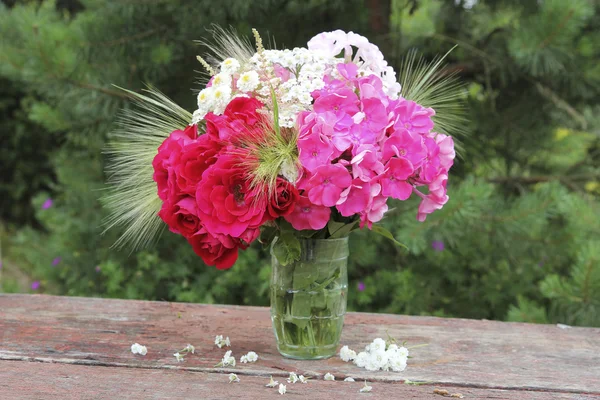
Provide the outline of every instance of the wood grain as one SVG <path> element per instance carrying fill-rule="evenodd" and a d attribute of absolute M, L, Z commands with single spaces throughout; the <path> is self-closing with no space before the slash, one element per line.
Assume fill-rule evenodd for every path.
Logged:
<path fill-rule="evenodd" d="M 310 381 L 306 384 L 290 384 L 279 378 L 287 387 L 287 393 L 282 397 L 275 388 L 267 388 L 268 379 L 264 377 L 250 376 L 239 376 L 241 382 L 229 384 L 227 374 L 195 372 L 182 370 L 171 371 L 110 367 L 97 367 L 63 364 L 50 364 L 0 361 L 0 399 L 27 399 L 64 400 L 87 399 L 240 399 L 248 400 L 261 399 L 294 399 L 309 398 L 315 400 L 330 399 L 416 399 L 443 400 L 447 398 L 433 393 L 435 388 L 463 395 L 465 399 L 526 400 L 566 399 L 573 400 L 589 400 L 598 398 L 592 396 L 544 392 L 470 388 L 446 386 L 410 386 L 399 382 L 371 383 L 372 391 L 368 393 L 359 393 L 359 389 L 363 386 L 364 382 L 332 382 L 320 380 Z"/>
<path fill-rule="evenodd" d="M 57 371 L 57 363 L 66 368 L 94 367 L 93 375 L 107 373 L 105 385 L 112 375 L 138 374 L 154 378 L 148 381 L 151 388 L 173 376 L 205 377 L 211 382 L 229 372 L 261 381 L 270 375 L 284 377 L 291 371 L 318 378 L 329 372 L 342 379 L 350 375 L 358 380 L 364 379 L 400 390 L 416 391 L 431 397 L 390 397 L 395 398 L 443 398 L 432 393 L 433 386 L 445 385 L 460 388 L 461 393 L 481 389 L 495 397 L 474 397 L 479 398 L 551 398 L 547 397 L 523 397 L 551 391 L 559 398 L 582 399 L 600 394 L 600 329 L 586 328 L 560 328 L 556 326 L 379 314 L 348 313 L 341 342 L 358 351 L 376 337 L 385 337 L 386 330 L 397 339 L 408 340 L 409 345 L 429 344 L 412 350 L 408 368 L 404 373 L 371 372 L 343 362 L 337 357 L 322 361 L 295 361 L 281 357 L 276 348 L 267 308 L 81 298 L 34 295 L 0 295 L 0 360 L 15 360 L 1 362 L 0 375 L 10 373 L 4 370 L 8 364 L 22 369 L 33 368 L 42 376 L 45 368 Z M 249 351 L 258 352 L 260 359 L 256 364 L 242 364 L 230 369 L 214 368 L 226 350 L 214 347 L 213 340 L 218 333 L 231 337 L 233 355 L 237 358 Z M 188 343 L 196 345 L 196 354 L 190 356 L 181 364 L 171 355 Z M 132 355 L 130 345 L 136 341 L 148 347 L 148 353 L 145 357 Z M 405 379 L 432 382 L 425 389 L 401 384 Z M 507 397 L 506 391 L 519 391 L 517 397 Z M 0 379 L 0 390 L 5 387 L 4 380 Z"/>

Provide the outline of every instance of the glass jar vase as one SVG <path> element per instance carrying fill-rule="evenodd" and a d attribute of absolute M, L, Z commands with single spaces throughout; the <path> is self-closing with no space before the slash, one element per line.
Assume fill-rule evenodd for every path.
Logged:
<path fill-rule="evenodd" d="M 336 239 L 300 239 L 301 251 L 299 260 L 285 266 L 280 264 L 271 249 L 272 261 L 272 271 L 270 287 L 271 307 L 271 317 L 279 352 L 286 357 L 296 359 L 324 359 L 335 355 L 340 341 L 347 301 L 347 281 L 348 237 Z"/>

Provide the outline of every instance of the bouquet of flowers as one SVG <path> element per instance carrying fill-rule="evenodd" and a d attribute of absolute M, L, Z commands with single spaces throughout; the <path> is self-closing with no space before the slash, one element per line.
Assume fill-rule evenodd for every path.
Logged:
<path fill-rule="evenodd" d="M 198 57 L 211 78 L 197 96 L 198 109 L 191 115 L 152 88 L 149 96 L 132 93 L 142 104 L 144 111 L 132 111 L 124 115 L 113 150 L 116 157 L 112 170 L 115 193 L 108 198 L 116 210 L 110 224 L 129 224 L 124 238 L 143 243 L 157 229 L 156 214 L 166 223 L 170 231 L 183 236 L 206 264 L 225 270 L 235 264 L 239 249 L 245 249 L 260 236 L 268 244 L 274 236 L 279 238 L 275 252 L 283 265 L 297 259 L 297 237 L 332 238 L 347 236 L 352 230 L 365 227 L 393 239 L 390 233 L 376 225 L 388 210 L 389 199 L 406 200 L 411 196 L 421 197 L 416 218 L 421 221 L 448 201 L 446 183 L 455 155 L 453 138 L 446 133 L 453 125 L 448 115 L 437 118 L 431 103 L 440 103 L 442 110 L 453 97 L 454 79 L 434 75 L 439 61 L 428 69 L 410 62 L 404 72 L 407 79 L 404 89 L 397 81 L 396 74 L 377 47 L 359 34 L 338 31 L 321 33 L 308 41 L 307 47 L 281 50 L 267 50 L 254 29 L 256 46 L 224 32 L 218 36 L 213 65 Z M 429 104 L 419 104 L 418 98 L 426 99 Z"/>

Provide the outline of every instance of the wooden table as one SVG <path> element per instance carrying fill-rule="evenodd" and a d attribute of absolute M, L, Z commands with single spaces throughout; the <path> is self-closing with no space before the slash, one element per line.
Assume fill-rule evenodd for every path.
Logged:
<path fill-rule="evenodd" d="M 270 375 L 284 383 L 290 371 L 312 377 L 308 384 L 287 384 L 286 397 L 320 399 L 444 399 L 433 390 L 446 390 L 450 394 L 462 394 L 465 399 L 588 399 L 600 398 L 600 329 L 456 319 L 378 314 L 348 313 L 341 342 L 358 351 L 376 337 L 386 337 L 385 332 L 412 345 L 427 343 L 428 346 L 412 349 L 407 370 L 401 373 L 366 371 L 336 357 L 322 361 L 297 361 L 284 358 L 277 353 L 268 308 L 45 296 L 41 295 L 0 295 L 0 399 L 258 399 L 281 398 L 277 390 L 265 387 Z M 234 368 L 214 368 L 226 351 L 213 345 L 216 334 L 230 336 L 232 353 L 237 358 L 249 351 L 256 351 L 260 358 L 255 364 L 239 364 Z M 193 344 L 197 351 L 178 363 L 172 354 L 189 343 Z M 148 347 L 147 356 L 133 355 L 129 347 L 136 342 Z M 228 384 L 229 372 L 238 373 L 241 383 Z M 366 379 L 373 388 L 371 393 L 358 393 Z M 336 382 L 322 380 L 327 371 L 335 375 Z M 355 383 L 341 381 L 348 376 L 356 379 Z M 408 381 L 428 383 L 419 386 L 411 385 Z"/>

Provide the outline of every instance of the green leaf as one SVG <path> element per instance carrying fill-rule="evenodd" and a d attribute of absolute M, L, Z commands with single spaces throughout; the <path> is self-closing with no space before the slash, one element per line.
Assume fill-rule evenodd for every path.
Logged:
<path fill-rule="evenodd" d="M 395 239 L 391 232 L 390 232 L 386 229 L 378 225 L 373 225 L 372 228 L 372 232 L 376 233 L 380 235 L 389 239 L 397 245 L 403 247 L 408 250 L 408 247 Z"/>
<path fill-rule="evenodd" d="M 262 245 L 264 249 L 270 246 L 277 234 L 277 229 L 274 227 L 268 227 L 263 225 L 263 227 L 261 227 L 261 231 L 259 239 L 259 241 Z"/>
<path fill-rule="evenodd" d="M 301 251 L 300 243 L 298 239 L 293 232 L 287 231 L 283 231 L 275 243 L 273 247 L 273 252 L 277 259 L 280 264 L 284 266 L 294 262 L 300 259 L 300 255 Z"/>
<path fill-rule="evenodd" d="M 281 137 L 280 132 L 279 120 L 279 116 L 278 105 L 275 93 L 272 87 L 270 89 L 273 106 L 274 127 L 276 133 L 278 137 Z"/>
<path fill-rule="evenodd" d="M 330 237 L 331 239 L 342 238 L 347 236 L 355 229 L 357 224 L 359 222 L 358 220 L 351 223 L 345 224 L 341 224 L 343 225 L 333 232 L 332 233 L 330 229 Z"/>
<path fill-rule="evenodd" d="M 346 224 L 342 222 L 337 222 L 333 220 L 330 220 L 327 225 L 327 228 L 330 235 L 330 237 L 334 235 L 335 232 L 342 228 Z"/>

